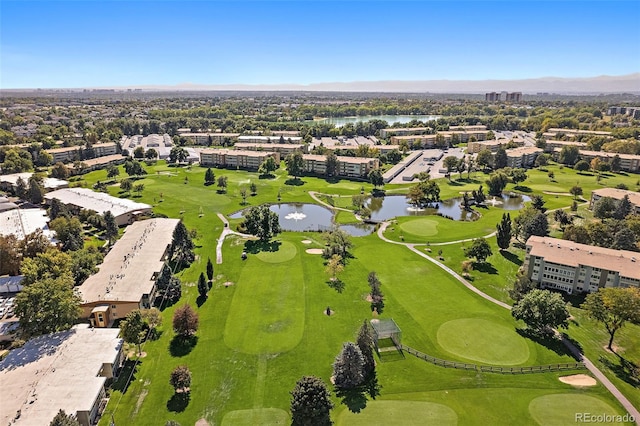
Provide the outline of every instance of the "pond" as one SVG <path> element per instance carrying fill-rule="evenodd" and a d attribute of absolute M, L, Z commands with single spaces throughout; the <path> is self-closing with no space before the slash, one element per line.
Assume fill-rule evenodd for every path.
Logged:
<path fill-rule="evenodd" d="M 434 203 L 434 208 L 417 208 L 409 203 L 407 198 L 403 196 L 389 196 L 385 197 L 374 197 L 370 198 L 367 206 L 371 211 L 371 219 L 377 221 L 381 221 L 400 216 L 424 216 L 438 214 L 460 221 L 472 221 L 479 219 L 479 213 L 475 211 L 469 211 L 459 208 L 462 201 L 462 197 L 445 200 L 438 203 Z M 519 210 L 524 206 L 524 202 L 530 201 L 530 197 L 518 194 L 511 196 L 503 193 L 502 197 L 489 197 L 486 202 L 487 205 L 502 208 L 506 210 Z"/>
<path fill-rule="evenodd" d="M 286 231 L 324 231 L 331 228 L 333 221 L 333 213 L 329 209 L 315 204 L 299 203 L 284 203 L 271 205 L 270 210 L 278 214 L 280 227 Z M 339 228 L 353 236 L 363 236 L 371 234 L 374 229 L 373 225 L 361 223 L 356 224 L 342 225 Z M 242 218 L 244 210 L 229 215 L 230 219 L 237 219 Z"/>

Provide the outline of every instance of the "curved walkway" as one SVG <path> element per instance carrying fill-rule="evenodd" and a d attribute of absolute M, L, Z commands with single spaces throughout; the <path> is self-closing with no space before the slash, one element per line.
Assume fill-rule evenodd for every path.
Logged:
<path fill-rule="evenodd" d="M 223 229 L 220 236 L 217 241 L 216 252 L 216 264 L 221 264 L 223 260 L 222 257 L 222 247 L 226 236 L 231 235 L 236 235 L 240 236 L 244 238 L 252 238 L 252 235 L 244 234 L 231 230 L 229 223 L 226 217 L 220 213 L 217 213 L 217 216 L 220 218 L 224 225 Z"/>
<path fill-rule="evenodd" d="M 320 199 L 317 195 L 322 193 L 320 193 L 313 191 L 308 191 L 308 193 L 311 197 L 313 199 L 320 204 L 321 204 L 333 210 L 334 210 L 344 211 L 356 214 L 351 210 L 345 208 L 337 207 L 331 205 Z M 329 195 L 327 194 L 322 194 L 324 195 Z"/>
<path fill-rule="evenodd" d="M 579 349 L 563 336 L 562 342 L 585 366 L 611 393 L 635 420 L 636 424 L 640 426 L 640 412 L 615 386 L 598 368 L 595 364 L 579 351 Z M 378 230 L 378 235 L 382 240 L 386 242 L 405 246 L 417 254 L 433 263 L 444 270 L 455 278 L 467 288 L 485 299 L 506 309 L 511 310 L 511 306 L 488 295 L 475 287 L 450 268 L 435 259 L 416 249 L 415 244 L 398 242 L 386 238 L 383 234 L 390 222 L 383 222 Z"/>

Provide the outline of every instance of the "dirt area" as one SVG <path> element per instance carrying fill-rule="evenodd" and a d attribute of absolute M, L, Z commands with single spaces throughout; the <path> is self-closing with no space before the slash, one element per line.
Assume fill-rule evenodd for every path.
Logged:
<path fill-rule="evenodd" d="M 561 382 L 575 386 L 579 386 L 583 387 L 590 386 L 594 386 L 598 383 L 595 379 L 590 376 L 583 374 L 579 374 L 575 375 L 559 377 Z"/>
<path fill-rule="evenodd" d="M 225 287 L 229 287 L 234 285 L 234 283 L 230 281 L 228 281 L 223 284 Z"/>
<path fill-rule="evenodd" d="M 333 316 L 335 313 L 336 312 L 330 309 L 329 312 L 329 314 L 327 314 L 327 310 L 325 308 L 323 311 L 323 314 L 329 316 Z"/>
<path fill-rule="evenodd" d="M 209 424 L 206 419 L 202 418 L 195 423 L 195 426 L 209 426 Z"/>
<path fill-rule="evenodd" d="M 304 251 L 309 254 L 320 255 L 324 252 L 323 251 L 322 249 L 308 249 Z"/>

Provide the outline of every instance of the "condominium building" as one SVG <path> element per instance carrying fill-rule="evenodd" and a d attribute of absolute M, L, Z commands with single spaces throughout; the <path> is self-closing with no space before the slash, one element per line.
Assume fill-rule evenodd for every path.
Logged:
<path fill-rule="evenodd" d="M 81 426 L 96 425 L 108 400 L 107 388 L 110 380 L 118 377 L 124 359 L 123 350 L 123 339 L 119 337 L 120 330 L 116 328 L 102 329 L 89 328 L 87 324 L 79 324 L 69 330 L 45 335 L 29 340 L 22 346 L 9 352 L 4 360 L 0 361 L 0 424 L 17 426 L 49 425 L 60 409 L 73 416 Z"/>
<path fill-rule="evenodd" d="M 180 219 L 157 218 L 137 222 L 127 227 L 123 235 L 114 245 L 104 259 L 97 273 L 91 276 L 77 288 L 81 300 L 82 318 L 87 319 L 95 327 L 110 327 L 115 320 L 125 318 L 128 313 L 136 309 L 143 309 L 152 307 L 156 296 L 156 281 L 167 261 L 167 257 L 172 241 L 174 231 Z"/>
<path fill-rule="evenodd" d="M 273 157 L 278 164 L 280 161 L 280 154 L 277 152 L 238 150 L 218 149 L 205 149 L 200 152 L 200 164 L 203 166 L 208 166 L 225 167 L 242 169 L 257 170 L 267 157 Z"/>
<path fill-rule="evenodd" d="M 609 107 L 607 113 L 608 116 L 616 115 L 620 114 L 630 116 L 635 119 L 640 119 L 640 107 Z"/>
<path fill-rule="evenodd" d="M 539 148 L 535 147 L 520 147 L 506 150 L 507 158 L 507 166 L 512 168 L 521 167 L 530 167 L 534 165 L 535 160 L 537 156 L 543 152 L 543 150 Z"/>
<path fill-rule="evenodd" d="M 571 241 L 547 237 L 531 236 L 526 243 L 526 253 L 523 268 L 529 278 L 543 288 L 551 288 L 564 291 L 570 294 L 577 292 L 596 292 L 599 288 L 610 287 L 640 287 L 640 267 L 637 260 L 640 254 L 632 251 L 616 250 L 576 243 Z"/>
<path fill-rule="evenodd" d="M 559 135 L 563 135 L 570 138 L 575 138 L 579 136 L 596 136 L 603 137 L 608 139 L 613 138 L 611 132 L 603 131 L 592 131 L 575 129 L 559 128 L 549 128 L 546 133 L 544 131 L 543 136 L 546 140 L 553 139 L 557 139 Z"/>
<path fill-rule="evenodd" d="M 249 135 L 242 135 L 237 138 L 238 142 L 247 143 L 289 143 L 298 144 L 302 143 L 302 138 L 298 136 L 271 136 Z"/>
<path fill-rule="evenodd" d="M 70 163 L 65 165 L 66 168 L 71 175 L 83 174 L 91 171 L 101 169 L 106 167 L 110 165 L 118 165 L 123 163 L 129 158 L 119 154 L 110 155 L 86 160 L 83 160 L 80 165 L 80 168 L 76 168 L 76 164 Z"/>
<path fill-rule="evenodd" d="M 414 128 L 386 128 L 380 130 L 380 137 L 385 138 L 392 136 L 401 136 L 422 134 L 432 129 L 431 128 L 425 127 L 416 127 Z"/>
<path fill-rule="evenodd" d="M 619 189 L 615 188 L 602 188 L 592 191 L 591 195 L 590 204 L 589 208 L 592 208 L 594 203 L 600 199 L 604 197 L 609 197 L 619 201 L 623 199 L 626 195 L 633 207 L 633 212 L 636 214 L 640 214 L 640 193 L 632 191 Z"/>
<path fill-rule="evenodd" d="M 522 98 L 522 92 L 508 92 L 504 91 L 500 93 L 495 92 L 491 92 L 485 93 L 485 101 L 490 102 L 498 102 L 502 100 L 508 102 L 520 102 Z"/>
<path fill-rule="evenodd" d="M 595 158 L 597 158 L 604 162 L 610 162 L 617 155 L 620 159 L 620 170 L 630 172 L 640 172 L 640 155 L 626 154 L 620 154 L 601 151 L 580 150 L 580 157 L 581 159 L 589 162 Z M 557 160 L 561 152 L 561 148 L 554 148 L 553 153 L 554 159 Z"/>
<path fill-rule="evenodd" d="M 524 141 L 521 139 L 514 139 L 510 141 L 506 139 L 501 139 L 497 140 L 474 141 L 468 142 L 467 149 L 467 153 L 477 153 L 483 150 L 487 149 L 493 153 L 497 152 L 500 147 L 506 148 L 507 144 L 512 143 L 519 147 L 524 145 Z"/>
<path fill-rule="evenodd" d="M 337 156 L 337 168 L 336 172 L 338 176 L 357 178 L 366 178 L 371 170 L 379 168 L 379 160 L 375 158 L 349 157 Z M 326 163 L 327 157 L 324 155 L 303 154 L 304 166 L 304 172 L 313 174 L 326 175 Z"/>
<path fill-rule="evenodd" d="M 584 142 L 570 141 L 562 141 L 550 139 L 546 141 L 545 148 L 544 147 L 545 152 L 553 152 L 555 148 L 562 148 L 566 146 L 575 146 L 582 150 L 587 148 L 588 144 Z"/>
<path fill-rule="evenodd" d="M 89 149 L 84 146 L 78 146 L 55 148 L 46 150 L 53 158 L 53 163 L 62 162 L 66 162 L 78 160 L 83 160 L 86 158 L 103 157 L 101 156 L 113 155 L 117 153 L 117 147 L 115 143 L 102 143 L 93 145 Z"/>
<path fill-rule="evenodd" d="M 253 143 L 249 143 L 237 142 L 234 146 L 235 149 L 240 150 L 255 151 L 278 152 L 281 156 L 285 156 L 290 154 L 296 151 L 306 152 L 307 145 L 301 144 L 271 144 Z"/>
<path fill-rule="evenodd" d="M 209 145 L 210 141 L 214 145 L 219 145 L 237 140 L 239 133 L 195 133 L 187 132 L 179 135 L 188 139 L 193 143 L 199 145 Z"/>
<path fill-rule="evenodd" d="M 496 92 L 489 92 L 485 94 L 485 101 L 490 102 L 497 102 L 501 100 L 501 94 Z"/>
<path fill-rule="evenodd" d="M 438 135 L 432 134 L 430 135 L 410 135 L 392 136 L 390 140 L 391 144 L 399 145 L 402 144 L 406 144 L 410 146 L 416 146 L 428 148 L 435 146 Z M 442 142 L 446 142 L 444 138 Z"/>
<path fill-rule="evenodd" d="M 520 92 L 508 92 L 506 95 L 504 100 L 507 102 L 520 102 L 522 98 L 522 93 Z"/>

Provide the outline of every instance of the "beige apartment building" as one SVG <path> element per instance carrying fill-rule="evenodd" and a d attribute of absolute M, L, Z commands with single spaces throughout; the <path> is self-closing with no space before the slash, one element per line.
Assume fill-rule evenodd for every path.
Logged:
<path fill-rule="evenodd" d="M 53 163 L 74 161 L 80 158 L 80 150 L 86 151 L 86 147 L 84 146 L 78 146 L 55 148 L 47 150 L 46 151 L 53 156 Z M 115 143 L 100 143 L 92 146 L 94 157 L 99 157 L 117 154 L 117 148 Z"/>
<path fill-rule="evenodd" d="M 307 152 L 307 145 L 301 144 L 273 144 L 251 143 L 237 142 L 234 146 L 235 149 L 240 150 L 255 151 L 278 152 L 283 157 L 297 151 L 303 152 L 303 153 Z"/>
<path fill-rule="evenodd" d="M 122 237 L 115 243 L 99 267 L 99 271 L 77 288 L 81 298 L 82 318 L 87 319 L 95 327 L 110 327 L 115 320 L 125 318 L 128 313 L 136 309 L 146 309 L 152 307 L 156 296 L 156 282 L 166 262 L 174 231 L 180 220 L 176 219 L 157 218 L 136 222 L 127 227 Z"/>
<path fill-rule="evenodd" d="M 338 156 L 337 175 L 339 176 L 357 178 L 366 178 L 371 170 L 379 168 L 379 160 L 375 158 L 349 157 Z M 305 173 L 324 175 L 326 174 L 326 163 L 327 157 L 323 155 L 304 154 L 303 156 Z"/>
<path fill-rule="evenodd" d="M 570 138 L 575 138 L 579 136 L 598 136 L 608 138 L 613 138 L 611 132 L 603 131 L 592 131 L 575 129 L 557 128 L 550 128 L 545 132 L 543 133 L 543 137 L 547 140 L 552 139 L 556 139 L 560 135 L 564 135 Z"/>
<path fill-rule="evenodd" d="M 616 250 L 576 243 L 571 241 L 547 237 L 531 236 L 526 243 L 526 254 L 523 266 L 525 272 L 529 278 L 543 288 L 550 288 L 560 290 L 570 294 L 584 292 L 596 292 L 599 288 L 620 287 L 640 287 L 640 266 L 638 262 L 639 253 L 622 250 Z"/>
<path fill-rule="evenodd" d="M 435 144 L 437 139 L 437 135 L 433 134 L 429 135 L 410 135 L 392 136 L 390 140 L 391 144 L 398 145 L 407 143 L 410 146 L 418 146 L 428 148 L 433 147 Z"/>
<path fill-rule="evenodd" d="M 238 133 L 195 133 L 187 132 L 179 135 L 188 139 L 193 143 L 199 145 L 208 145 L 210 138 L 213 145 L 220 145 L 227 141 L 235 141 L 241 135 Z"/>
<path fill-rule="evenodd" d="M 278 164 L 280 161 L 280 154 L 275 152 L 240 150 L 217 149 L 205 149 L 200 152 L 200 164 L 203 166 L 209 166 L 235 168 L 242 169 L 257 170 L 267 157 L 273 157 Z"/>
<path fill-rule="evenodd" d="M 493 153 L 497 152 L 500 147 L 506 148 L 507 144 L 510 142 L 512 142 L 519 147 L 524 145 L 524 141 L 521 139 L 514 139 L 510 141 L 506 139 L 501 139 L 497 140 L 493 140 L 477 141 L 472 141 L 468 142 L 467 149 L 467 153 L 477 153 L 483 150 L 487 149 Z"/>
<path fill-rule="evenodd" d="M 579 148 L 577 149 L 584 150 L 587 148 L 587 143 L 583 142 L 571 141 L 547 140 L 544 148 L 545 152 L 553 152 L 557 148 L 561 149 L 566 146 L 575 146 Z"/>
<path fill-rule="evenodd" d="M 507 166 L 512 168 L 523 167 L 530 167 L 534 165 L 535 160 L 543 151 L 542 149 L 535 147 L 520 147 L 506 150 L 507 158 Z"/>
<path fill-rule="evenodd" d="M 380 130 L 380 137 L 385 138 L 391 136 L 399 136 L 416 135 L 421 134 L 431 129 L 427 127 L 416 127 L 414 128 L 386 128 Z"/>
<path fill-rule="evenodd" d="M 597 158 L 604 162 L 609 162 L 617 155 L 620 159 L 620 170 L 630 172 L 640 172 L 640 155 L 626 154 L 620 154 L 601 151 L 580 150 L 580 157 L 581 159 L 589 162 L 595 158 Z M 561 151 L 561 148 L 554 148 L 553 153 L 554 159 L 557 160 Z"/>
<path fill-rule="evenodd" d="M 636 214 L 640 214 L 640 193 L 632 191 L 619 189 L 615 188 L 602 188 L 592 191 L 591 195 L 590 204 L 589 208 L 591 209 L 594 203 L 600 199 L 604 197 L 609 197 L 614 199 L 618 201 L 622 200 L 626 195 L 633 206 L 633 212 Z"/>

